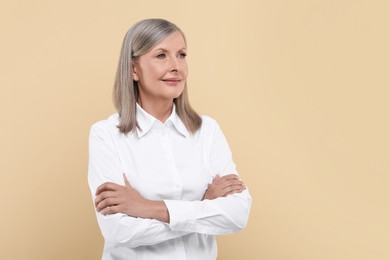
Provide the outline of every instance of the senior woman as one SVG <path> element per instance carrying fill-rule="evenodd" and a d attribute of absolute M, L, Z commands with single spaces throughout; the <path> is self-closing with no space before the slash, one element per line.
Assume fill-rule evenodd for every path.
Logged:
<path fill-rule="evenodd" d="M 186 59 L 187 51 L 184 34 L 175 24 L 162 19 L 147 19 L 134 24 L 127 33 L 123 42 L 114 88 L 114 102 L 118 112 L 105 120 L 97 122 L 91 127 L 89 143 L 89 166 L 88 179 L 96 209 L 97 219 L 105 241 L 102 259 L 158 259 L 181 260 L 188 259 L 201 260 L 216 259 L 217 255 L 216 235 L 224 235 L 239 231 L 246 226 L 251 206 L 251 197 L 243 182 L 239 179 L 228 144 L 217 122 L 208 116 L 199 116 L 191 107 L 188 100 L 186 79 L 188 74 Z"/>

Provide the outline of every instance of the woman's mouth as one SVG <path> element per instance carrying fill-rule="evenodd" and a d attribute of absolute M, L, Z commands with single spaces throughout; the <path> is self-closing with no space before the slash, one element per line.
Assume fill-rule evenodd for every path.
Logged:
<path fill-rule="evenodd" d="M 162 79 L 162 81 L 169 85 L 176 85 L 180 83 L 181 81 L 180 79 L 176 78 L 169 78 L 167 79 Z"/>

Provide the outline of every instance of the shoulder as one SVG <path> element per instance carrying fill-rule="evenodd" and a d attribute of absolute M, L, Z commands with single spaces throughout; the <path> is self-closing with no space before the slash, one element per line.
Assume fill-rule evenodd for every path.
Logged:
<path fill-rule="evenodd" d="M 213 118 L 207 115 L 201 115 L 202 121 L 201 131 L 203 132 L 212 133 L 219 129 L 220 128 L 218 122 Z"/>
<path fill-rule="evenodd" d="M 213 118 L 207 115 L 201 115 L 202 121 L 202 123 L 211 124 L 217 123 L 215 122 L 217 121 Z"/>
<path fill-rule="evenodd" d="M 98 121 L 91 126 L 90 131 L 90 135 L 93 135 L 103 137 L 104 135 L 108 135 L 111 133 L 115 133 L 119 132 L 118 128 L 117 127 L 119 121 L 119 117 L 118 113 L 116 113 L 111 115 L 106 119 Z"/>

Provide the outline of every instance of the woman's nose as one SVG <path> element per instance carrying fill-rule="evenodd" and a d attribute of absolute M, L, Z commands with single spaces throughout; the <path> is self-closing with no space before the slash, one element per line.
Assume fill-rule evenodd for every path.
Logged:
<path fill-rule="evenodd" d="M 179 63 L 176 57 L 175 57 L 171 59 L 170 62 L 170 70 L 173 71 L 178 71 L 179 69 Z"/>

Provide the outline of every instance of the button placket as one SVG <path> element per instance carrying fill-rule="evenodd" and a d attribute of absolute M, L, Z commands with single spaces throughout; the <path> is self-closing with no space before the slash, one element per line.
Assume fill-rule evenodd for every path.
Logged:
<path fill-rule="evenodd" d="M 182 187 L 179 174 L 176 165 L 173 152 L 171 145 L 169 141 L 169 134 L 173 134 L 168 132 L 170 129 L 166 128 L 168 127 L 163 127 L 160 132 L 161 140 L 163 147 L 165 157 L 167 161 L 171 176 L 172 183 L 172 187 L 174 191 L 176 199 L 180 199 L 182 195 Z"/>

